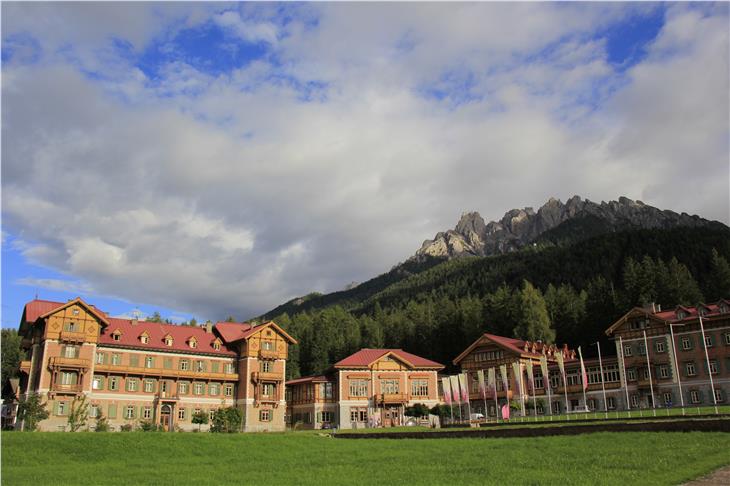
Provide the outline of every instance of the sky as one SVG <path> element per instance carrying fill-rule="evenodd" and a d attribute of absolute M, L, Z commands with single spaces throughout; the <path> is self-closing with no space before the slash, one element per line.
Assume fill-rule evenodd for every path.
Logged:
<path fill-rule="evenodd" d="M 158 311 L 175 321 L 254 317 L 289 299 L 314 291 L 329 292 L 372 278 L 414 254 L 424 240 L 455 225 L 463 211 L 479 211 L 486 220 L 498 219 L 511 208 L 538 207 L 552 196 L 564 201 L 576 194 L 596 202 L 626 196 L 662 208 L 730 223 L 729 3 L 222 3 L 2 3 L 2 327 L 17 327 L 24 303 L 34 298 L 63 301 L 80 296 L 115 316 Z"/>

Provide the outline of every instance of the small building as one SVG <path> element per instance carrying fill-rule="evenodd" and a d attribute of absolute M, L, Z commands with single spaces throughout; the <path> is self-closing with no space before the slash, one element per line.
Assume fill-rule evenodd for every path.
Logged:
<path fill-rule="evenodd" d="M 292 427 L 321 429 L 335 426 L 343 429 L 405 425 L 405 409 L 416 404 L 424 404 L 430 408 L 439 403 L 439 397 L 437 373 L 445 366 L 399 349 L 363 349 L 335 363 L 324 375 L 305 377 L 287 381 L 287 417 Z"/>

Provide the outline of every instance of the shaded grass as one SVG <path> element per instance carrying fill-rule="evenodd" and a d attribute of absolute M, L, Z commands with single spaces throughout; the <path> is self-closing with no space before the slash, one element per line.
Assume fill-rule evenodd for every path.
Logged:
<path fill-rule="evenodd" d="M 730 433 L 600 433 L 576 436 L 500 439 L 445 439 L 436 441 L 406 440 L 381 441 L 374 439 L 351 441 L 333 439 L 313 433 L 251 434 L 222 435 L 185 433 L 11 433 L 2 433 L 2 479 L 4 484 L 221 484 L 225 483 L 260 484 L 446 484 L 674 484 L 700 476 L 730 462 Z"/>

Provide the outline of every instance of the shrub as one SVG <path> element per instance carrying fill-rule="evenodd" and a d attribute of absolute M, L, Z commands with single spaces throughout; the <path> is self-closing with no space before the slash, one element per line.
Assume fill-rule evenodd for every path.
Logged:
<path fill-rule="evenodd" d="M 239 431 L 242 420 L 242 415 L 240 410 L 235 407 L 218 408 L 214 413 L 210 430 L 211 432 L 222 433 L 234 433 Z"/>
<path fill-rule="evenodd" d="M 48 418 L 50 413 L 46 410 L 46 402 L 42 402 L 39 395 L 31 393 L 24 399 L 20 400 L 17 411 L 17 420 L 22 421 L 23 423 L 23 430 L 28 431 L 35 431 L 39 422 Z"/>
<path fill-rule="evenodd" d="M 120 431 L 125 432 L 131 432 L 134 428 L 134 426 L 132 424 L 128 423 L 120 426 Z"/>
<path fill-rule="evenodd" d="M 96 419 L 95 430 L 97 432 L 105 432 L 109 431 L 109 424 L 107 418 L 102 414 L 104 413 L 99 412 L 99 414 Z"/>

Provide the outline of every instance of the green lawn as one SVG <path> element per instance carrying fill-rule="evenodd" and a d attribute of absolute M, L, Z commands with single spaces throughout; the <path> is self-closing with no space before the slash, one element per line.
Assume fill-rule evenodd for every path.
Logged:
<path fill-rule="evenodd" d="M 476 484 L 678 484 L 730 463 L 730 433 L 600 433 L 576 436 L 502 439 L 381 440 L 373 439 L 350 440 L 334 439 L 311 432 L 221 435 L 202 433 L 10 433 L 2 433 L 2 482 L 9 485 L 30 484 L 249 484 L 268 485 L 293 484 Z"/>

